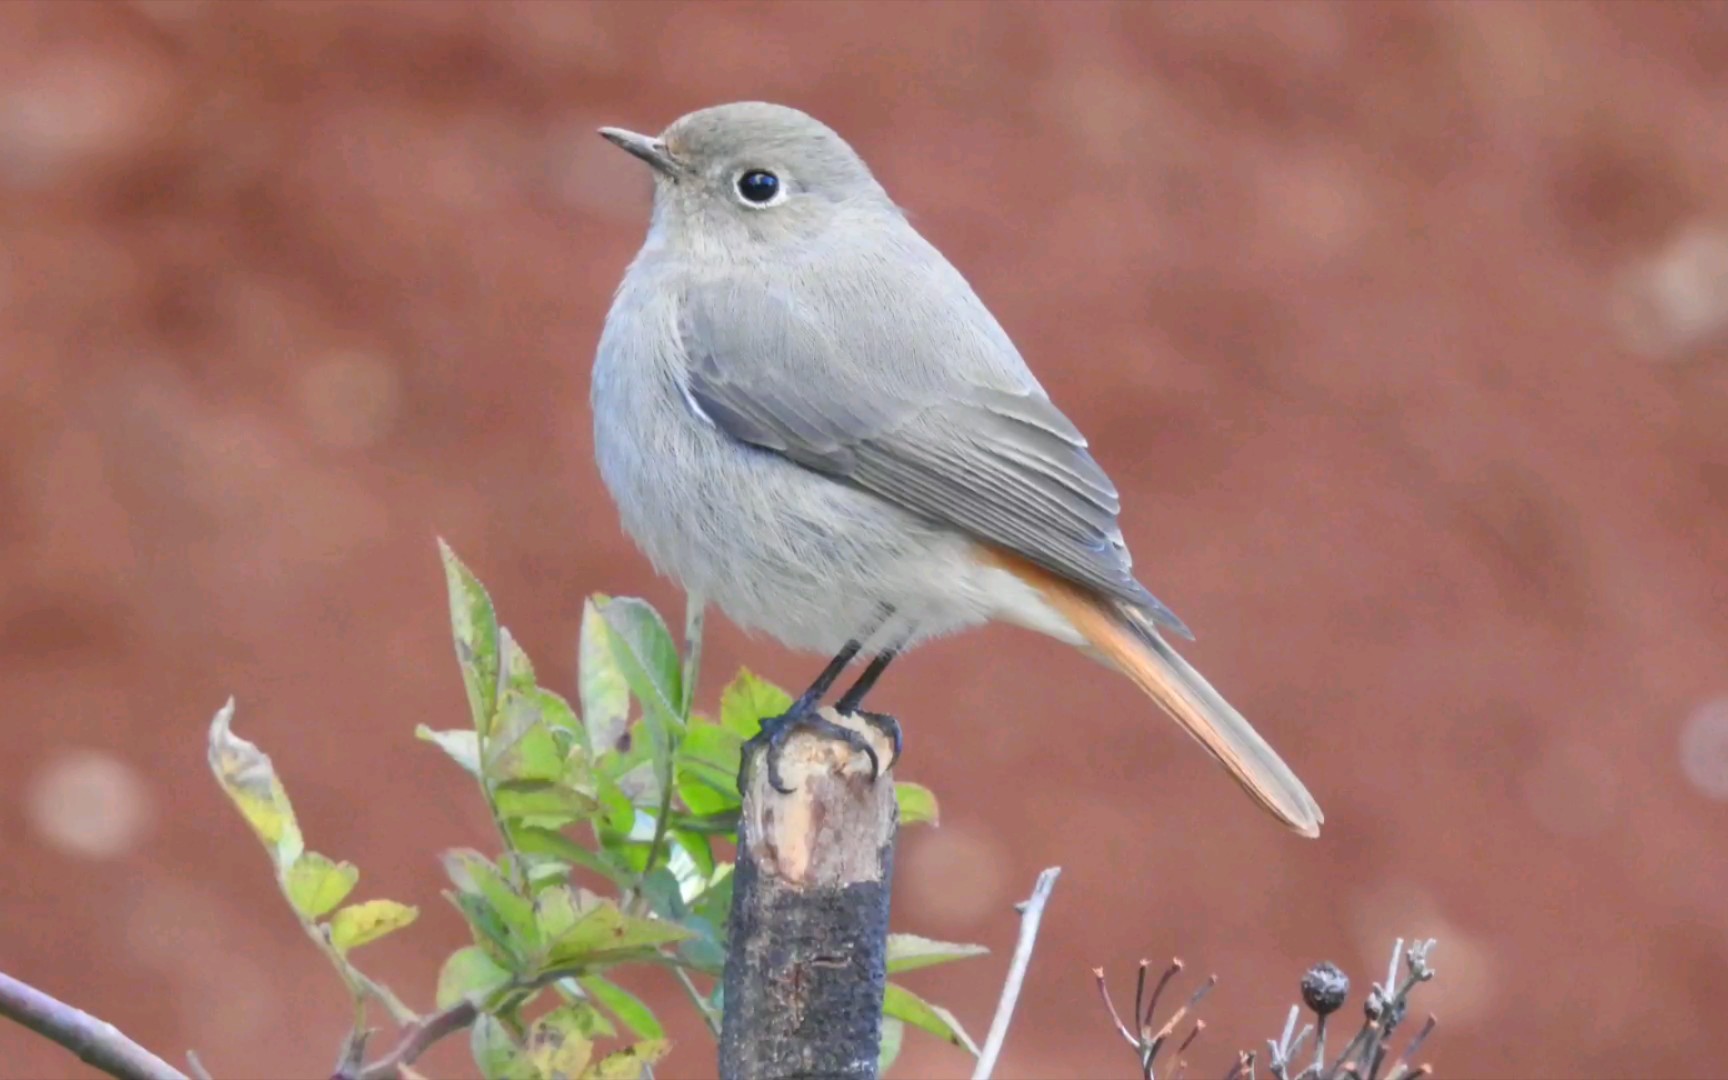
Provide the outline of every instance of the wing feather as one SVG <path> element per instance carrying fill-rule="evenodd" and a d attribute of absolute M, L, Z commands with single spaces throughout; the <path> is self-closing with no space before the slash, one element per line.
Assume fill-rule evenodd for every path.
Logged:
<path fill-rule="evenodd" d="M 1118 491 L 1088 452 L 1086 440 L 1026 374 L 1024 387 L 1006 387 L 964 378 L 965 365 L 915 353 L 932 349 L 901 329 L 903 321 L 875 319 L 854 331 L 823 323 L 784 290 L 735 282 L 690 285 L 685 291 L 678 329 L 689 360 L 687 394 L 707 418 L 729 436 L 876 495 L 906 510 L 940 521 L 1135 608 L 1185 635 L 1184 625 L 1135 580 L 1117 519 L 1120 509 Z M 897 381 L 867 378 L 861 360 L 846 353 L 861 347 L 896 351 L 894 370 L 912 365 L 924 378 Z"/>

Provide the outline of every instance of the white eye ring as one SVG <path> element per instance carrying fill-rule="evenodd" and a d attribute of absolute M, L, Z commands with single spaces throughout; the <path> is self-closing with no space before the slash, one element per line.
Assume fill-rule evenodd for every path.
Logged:
<path fill-rule="evenodd" d="M 754 167 L 740 171 L 733 179 L 732 190 L 742 205 L 753 210 L 767 209 L 785 202 L 788 196 L 788 185 L 775 171 Z"/>

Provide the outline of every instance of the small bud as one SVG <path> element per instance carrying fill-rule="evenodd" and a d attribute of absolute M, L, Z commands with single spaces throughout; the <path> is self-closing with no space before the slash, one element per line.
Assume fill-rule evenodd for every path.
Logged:
<path fill-rule="evenodd" d="M 1329 962 L 1321 962 L 1310 968 L 1303 976 L 1300 986 L 1302 1001 L 1319 1016 L 1326 1016 L 1336 1011 L 1345 1003 L 1349 990 L 1349 978 L 1341 969 Z"/>
<path fill-rule="evenodd" d="M 1369 995 L 1364 1006 L 1365 1014 L 1370 1021 L 1380 1021 L 1386 1012 L 1387 1000 L 1377 986 Z M 1407 1010 L 1407 1002 L 1400 1001 L 1396 1009 L 1391 1016 L 1386 1018 L 1383 1027 L 1383 1034 L 1389 1035 L 1403 1019 Z"/>

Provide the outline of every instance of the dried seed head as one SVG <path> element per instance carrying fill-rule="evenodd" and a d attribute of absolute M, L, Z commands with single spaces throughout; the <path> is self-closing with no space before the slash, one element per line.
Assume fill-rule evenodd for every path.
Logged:
<path fill-rule="evenodd" d="M 1302 1001 L 1319 1016 L 1326 1016 L 1336 1011 L 1344 1004 L 1349 992 L 1349 977 L 1332 962 L 1320 962 L 1311 967 L 1303 976 L 1300 986 Z"/>

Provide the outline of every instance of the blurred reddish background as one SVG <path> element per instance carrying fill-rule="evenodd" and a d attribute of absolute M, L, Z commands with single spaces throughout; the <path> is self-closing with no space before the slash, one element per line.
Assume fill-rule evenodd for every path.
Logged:
<path fill-rule="evenodd" d="M 1332 957 L 1357 976 L 1351 1016 L 1396 935 L 1438 936 L 1434 1063 L 1455 1076 L 1707 1076 L 1728 1056 L 1728 8 L 1685 4 L 837 6 L 160 3 L 0 5 L 0 762 L 0 967 L 100 1013 L 172 1059 L 195 1047 L 218 1077 L 327 1076 L 345 1019 L 344 993 L 277 898 L 264 858 L 205 770 L 204 725 L 228 693 L 239 697 L 238 731 L 274 754 L 314 845 L 363 867 L 362 892 L 420 903 L 420 925 L 369 950 L 370 965 L 422 1007 L 461 926 L 441 898 L 438 850 L 489 841 L 483 809 L 462 776 L 411 731 L 464 722 L 433 538 L 445 535 L 481 576 L 551 683 L 569 685 L 581 597 L 594 590 L 643 593 L 676 616 L 681 600 L 624 541 L 590 458 L 589 369 L 601 316 L 646 224 L 648 180 L 591 132 L 605 122 L 654 131 L 690 108 L 750 97 L 803 106 L 842 131 L 993 307 L 1120 485 L 1143 580 L 1200 631 L 1191 654 L 1288 755 L 1326 806 L 1326 835 L 1306 844 L 1274 827 L 1123 683 L 1018 631 L 994 630 L 934 645 L 896 669 L 881 697 L 911 732 L 903 774 L 937 788 L 946 821 L 903 838 L 895 916 L 902 929 L 996 946 L 995 957 L 916 979 L 982 1033 L 1035 870 L 1064 865 L 1003 1073 L 1023 1077 L 1130 1075 L 1095 998 L 1089 969 L 1175 955 L 1221 976 L 1193 1062 L 1206 1075 L 1277 1030 L 1306 964 Z M 704 696 L 742 662 L 800 684 L 815 663 L 715 624 Z M 61 1050 L 0 1024 L 0 1077 L 81 1075 Z M 710 1049 L 668 986 L 647 979 L 684 1041 L 662 1076 L 709 1075 Z M 901 1075 L 959 1075 L 963 1057 L 911 1035 Z M 426 1062 L 433 1076 L 472 1069 L 456 1044 Z"/>

